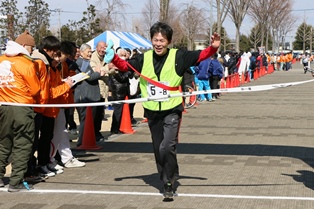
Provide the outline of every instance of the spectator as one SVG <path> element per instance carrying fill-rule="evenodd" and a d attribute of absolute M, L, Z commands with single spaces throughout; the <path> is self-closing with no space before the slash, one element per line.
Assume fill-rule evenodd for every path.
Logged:
<path fill-rule="evenodd" d="M 218 54 L 217 53 L 213 55 L 211 61 L 209 65 L 209 70 L 210 88 L 213 89 L 219 89 L 219 81 L 223 78 L 224 72 L 222 65 L 219 62 L 217 58 L 218 58 Z M 214 100 L 218 99 L 218 93 L 213 93 L 212 95 L 212 99 Z"/>
<path fill-rule="evenodd" d="M 67 48 L 73 49 L 73 52 L 67 57 L 66 61 L 67 67 L 69 71 L 69 75 L 77 74 L 76 73 L 76 71 L 78 67 L 76 63 L 77 58 L 78 60 L 79 55 L 77 55 L 77 50 L 79 50 L 79 47 L 73 42 L 67 42 L 70 44 Z M 74 122 L 74 117 L 75 107 L 68 107 L 70 108 L 65 108 L 64 113 L 65 113 L 66 121 L 66 126 L 72 135 L 77 135 L 77 125 L 75 121 Z M 69 97 L 69 103 L 74 103 L 74 89 L 71 90 Z"/>
<path fill-rule="evenodd" d="M 75 103 L 86 103 L 99 102 L 103 100 L 101 100 L 100 91 L 98 80 L 105 74 L 105 71 L 101 69 L 101 65 L 98 65 L 93 69 L 90 64 L 90 61 L 92 53 L 91 47 L 87 44 L 82 44 L 80 48 L 81 55 L 76 62 L 79 67 L 76 73 L 84 72 L 89 74 L 90 77 L 87 79 L 82 81 L 76 85 L 74 93 L 74 99 Z M 82 143 L 86 113 L 86 107 L 77 107 L 79 118 L 80 123 L 79 130 L 79 135 L 77 144 L 78 148 Z M 102 114 L 98 112 L 99 108 L 92 106 L 92 111 L 94 122 L 94 127 L 95 137 L 101 129 L 95 125 L 97 125 L 97 121 L 94 120 L 98 117 L 95 115 Z"/>
<path fill-rule="evenodd" d="M 209 68 L 211 61 L 211 59 L 209 58 L 205 60 L 201 62 L 200 62 L 199 66 L 196 66 L 195 69 L 196 74 L 198 74 L 198 79 L 199 85 L 198 90 L 200 91 L 204 90 L 206 91 L 210 90 L 210 86 L 209 82 L 210 76 L 209 72 Z M 207 101 L 212 101 L 212 94 L 210 93 L 206 93 L 204 94 L 200 94 L 199 97 L 199 101 L 202 102 L 206 100 Z"/>
<path fill-rule="evenodd" d="M 117 68 L 115 72 L 116 73 L 111 74 L 109 80 L 110 78 L 109 84 L 110 82 L 110 88 L 112 95 L 112 100 L 115 101 L 120 100 L 124 100 L 128 95 L 129 97 L 129 77 L 130 73 L 128 72 L 119 72 Z M 123 104 L 121 103 L 119 104 L 113 104 L 113 113 L 112 118 L 111 129 L 110 130 L 111 134 L 117 134 L 122 133 L 120 130 L 121 119 L 122 117 Z M 117 54 L 121 59 L 126 60 L 127 53 L 125 49 L 122 48 L 118 49 Z"/>
<path fill-rule="evenodd" d="M 131 56 L 132 60 L 134 58 L 139 54 L 138 49 L 133 49 L 132 54 L 132 58 Z"/>
<path fill-rule="evenodd" d="M 73 86 L 73 82 L 71 78 L 68 78 L 63 82 L 61 78 L 61 69 L 59 68 L 60 56 L 60 41 L 56 37 L 52 36 L 48 36 L 43 38 L 39 47 L 39 49 L 34 51 L 33 57 L 41 59 L 46 65 L 49 70 L 50 74 L 49 87 L 49 95 L 48 104 L 56 104 L 65 103 L 63 95 L 69 92 L 70 88 Z M 54 168 L 50 166 L 50 145 L 53 138 L 54 125 L 55 119 L 59 112 L 60 108 L 54 107 L 49 107 L 51 108 L 46 108 L 42 114 L 42 124 L 40 128 L 40 137 L 38 141 L 38 172 L 46 176 L 54 176 L 58 171 Z"/>
<path fill-rule="evenodd" d="M 90 64 L 93 70 L 95 70 L 98 65 L 101 66 L 101 70 L 104 71 L 104 75 L 100 77 L 98 81 L 100 90 L 101 102 L 105 102 L 108 98 L 109 84 L 108 65 L 104 62 L 104 56 L 107 45 L 104 41 L 99 41 L 96 46 L 96 50 L 93 52 L 90 60 Z M 99 110 L 97 110 L 98 113 L 95 119 L 95 124 L 94 125 L 99 129 L 96 133 L 96 140 L 99 141 L 103 140 L 103 136 L 100 132 L 101 128 L 102 120 L 107 121 L 107 119 L 105 113 L 105 106 L 99 106 L 95 107 Z"/>
<path fill-rule="evenodd" d="M 35 125 L 34 121 L 35 114 L 33 108 L 29 107 L 0 105 L 0 110 L 0 166 L 0 187 L 4 187 L 3 177 L 4 177 L 10 154 L 12 157 L 12 169 L 8 191 L 11 192 L 17 192 L 27 189 L 23 183 L 24 174 L 27 172 L 27 163 L 32 150 L 32 147 L 35 135 Z M 38 72 L 38 66 L 30 57 L 30 53 L 32 53 L 35 42 L 33 37 L 26 31 L 16 39 L 16 42 L 12 41 L 8 41 L 4 55 L 0 56 L 0 75 L 8 75 L 8 78 L 2 80 L 0 91 L 0 101 L 5 102 L 9 102 L 31 104 L 35 104 L 40 88 L 40 83 L 36 73 Z M 29 189 L 33 189 L 33 185 L 29 185 Z"/>
<path fill-rule="evenodd" d="M 62 163 L 66 168 L 81 167 L 85 166 L 85 162 L 80 162 L 78 159 L 74 158 L 70 147 L 68 132 L 65 126 L 66 122 L 65 114 L 64 112 L 64 108 L 60 108 L 60 110 L 55 120 L 54 125 L 53 138 L 51 141 L 50 158 L 50 162 L 49 167 L 55 169 L 57 173 L 63 173 L 63 167 L 59 165 L 57 160 L 55 160 L 55 157 L 57 150 L 60 155 Z M 59 61 L 60 61 L 61 73 L 63 78 L 67 78 L 69 76 L 73 76 L 74 71 L 69 71 L 68 66 L 66 62 L 66 59 L 73 54 L 74 48 L 73 44 L 67 41 L 62 41 L 60 49 L 61 55 Z M 68 94 L 63 95 L 64 99 L 64 102 L 69 103 L 74 103 L 74 99 L 72 95 L 72 91 L 69 91 Z"/>
<path fill-rule="evenodd" d="M 125 48 L 126 52 L 126 60 L 131 59 L 132 55 L 132 51 L 128 48 Z"/>

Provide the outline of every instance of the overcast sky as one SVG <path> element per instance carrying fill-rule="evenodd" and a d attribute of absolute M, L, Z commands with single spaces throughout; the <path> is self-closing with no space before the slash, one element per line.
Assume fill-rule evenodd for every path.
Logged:
<path fill-rule="evenodd" d="M 44 1 L 48 3 L 51 10 L 60 8 L 65 12 L 61 12 L 61 24 L 65 24 L 68 23 L 68 20 L 80 20 L 82 17 L 82 12 L 87 10 L 87 0 L 46 0 Z M 297 19 L 296 28 L 303 22 L 304 17 L 306 17 L 306 22 L 309 24 L 314 26 L 314 0 L 294 0 L 293 14 Z M 147 0 L 122 0 L 125 4 L 129 5 L 126 11 L 127 15 L 126 16 L 129 22 L 128 24 L 131 25 L 132 23 L 132 18 L 138 18 L 141 14 L 142 9 L 144 5 Z M 248 35 L 250 30 L 253 26 L 252 20 L 247 16 L 244 21 L 241 27 L 241 33 Z M 228 34 L 231 38 L 235 38 L 235 28 L 232 22 L 229 19 L 224 22 L 223 26 L 226 28 Z M 50 22 L 52 28 L 58 28 L 59 24 L 59 17 L 58 13 L 52 13 L 51 18 L 51 24 Z M 18 8 L 22 11 L 24 11 L 24 7 L 26 6 L 28 1 L 24 0 L 22 1 L 18 1 Z M 203 7 L 203 0 L 194 0 L 192 5 Z M 178 5 L 183 2 L 193 2 L 190 0 L 170 0 L 173 5 L 176 1 Z M 88 0 L 89 3 L 94 5 L 99 0 Z M 296 29 L 291 34 L 294 37 Z"/>

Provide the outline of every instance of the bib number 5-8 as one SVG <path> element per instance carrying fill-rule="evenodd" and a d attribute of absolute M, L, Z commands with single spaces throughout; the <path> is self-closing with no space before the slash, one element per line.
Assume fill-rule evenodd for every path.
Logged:
<path fill-rule="evenodd" d="M 167 96 L 169 94 L 168 90 L 163 89 L 150 83 L 148 83 L 147 91 L 149 96 L 150 97 L 154 98 L 155 97 L 159 98 L 157 97 Z M 154 101 L 156 101 L 160 102 L 161 101 L 168 101 L 168 98 L 164 99 L 159 99 Z M 168 82 L 164 82 L 160 81 L 158 82 L 161 83 L 165 85 L 168 85 Z"/>

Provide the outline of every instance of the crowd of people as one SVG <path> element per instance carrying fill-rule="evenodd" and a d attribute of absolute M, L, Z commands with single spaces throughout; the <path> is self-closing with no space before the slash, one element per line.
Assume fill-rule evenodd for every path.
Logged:
<path fill-rule="evenodd" d="M 103 41 L 98 42 L 94 52 L 89 44 L 79 46 L 69 41 L 60 41 L 54 36 L 44 37 L 38 45 L 38 49 L 34 50 L 35 45 L 34 38 L 26 31 L 14 41 L 9 41 L 4 55 L 0 56 L 0 101 L 29 104 L 71 104 L 88 103 L 121 100 L 128 98 L 136 98 L 140 95 L 145 98 L 179 93 L 181 85 L 190 84 L 199 90 L 218 89 L 220 80 L 237 72 L 241 76 L 248 76 L 250 80 L 254 79 L 253 74 L 255 70 L 270 63 L 275 65 L 277 70 L 291 70 L 291 57 L 289 52 L 285 58 L 281 56 L 259 53 L 243 52 L 237 53 L 232 51 L 222 52 L 216 52 L 220 45 L 220 36 L 215 32 L 211 38 L 211 44 L 203 50 L 191 51 L 169 48 L 173 32 L 170 26 L 161 22 L 157 22 L 151 27 L 150 32 L 153 49 L 140 54 L 135 48 L 132 52 L 129 48 L 114 47 Z M 77 148 L 82 146 L 87 107 L 80 106 L 71 108 L 14 106 L 0 105 L 0 187 L 4 187 L 3 178 L 5 174 L 7 165 L 11 162 L 12 168 L 8 191 L 15 192 L 25 189 L 31 189 L 32 185 L 25 186 L 25 182 L 38 182 L 64 172 L 65 168 L 84 167 L 85 163 L 74 157 L 71 150 L 68 133 L 78 134 Z M 164 198 L 173 198 L 175 188 L 174 184 L 179 176 L 179 168 L 176 155 L 176 146 L 182 113 L 184 109 L 181 96 L 167 99 L 149 100 L 143 103 L 144 117 L 147 118 L 153 144 L 154 153 L 157 169 L 164 187 Z M 101 132 L 102 121 L 107 120 L 105 112 L 107 106 L 93 106 L 92 111 L 96 141 L 101 141 L 105 140 Z M 111 134 L 124 134 L 120 130 L 122 115 L 123 104 L 113 104 L 112 122 L 110 130 Z M 213 101 L 219 98 L 219 93 L 199 95 L 199 101 Z M 89 75 L 85 80 L 78 82 L 72 80 L 71 76 L 84 72 Z M 130 117 L 133 125 L 138 123 L 133 116 L 134 104 L 130 104 Z M 73 118 L 76 109 L 79 119 L 79 130 Z"/>
<path fill-rule="evenodd" d="M 64 104 L 102 102 L 108 100 L 124 99 L 129 93 L 129 79 L 133 78 L 133 74 L 128 73 L 124 81 L 119 80 L 119 72 L 114 65 L 103 62 L 107 44 L 101 40 L 93 53 L 89 44 L 83 44 L 79 47 L 75 43 L 68 41 L 60 41 L 54 36 L 44 37 L 38 45 L 27 31 L 17 37 L 15 41 L 8 41 L 4 55 L 0 55 L 0 101 L 29 104 Z M 77 146 L 81 146 L 84 129 L 84 123 L 86 115 L 86 107 L 72 107 L 68 108 L 50 107 L 27 107 L 0 105 L 0 134 L 0 187 L 4 186 L 3 178 L 6 172 L 6 167 L 10 162 L 12 168 L 8 191 L 15 192 L 25 189 L 32 189 L 32 185 L 25 186 L 26 182 L 36 183 L 64 172 L 64 168 L 77 168 L 85 166 L 85 162 L 80 161 L 72 155 L 69 134 L 78 134 Z M 92 107 L 96 140 L 100 141 L 105 138 L 101 133 L 101 123 L 105 118 L 105 106 Z M 122 108 L 114 106 L 111 134 L 118 134 Z M 87 73 L 89 78 L 77 83 L 70 77 L 82 72 Z M 118 54 L 129 60 L 131 54 L 129 49 L 120 49 Z M 75 109 L 78 113 L 79 119 L 79 129 L 77 132 L 77 125 L 74 119 Z M 133 123 L 137 122 L 132 115 Z M 134 57 L 138 51 L 134 50 Z M 136 97 L 138 92 L 131 96 Z"/>

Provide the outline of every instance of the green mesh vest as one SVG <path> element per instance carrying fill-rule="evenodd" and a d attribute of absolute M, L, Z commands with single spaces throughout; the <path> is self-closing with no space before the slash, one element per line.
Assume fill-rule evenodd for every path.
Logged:
<path fill-rule="evenodd" d="M 175 60 L 177 49 L 170 49 L 169 54 L 162 68 L 160 75 L 160 81 L 155 73 L 153 62 L 153 50 L 147 51 L 149 52 L 144 53 L 144 61 L 142 70 L 141 74 L 151 79 L 162 83 L 168 86 L 175 87 L 180 86 L 182 81 L 182 77 L 178 76 L 175 69 Z M 149 101 L 143 103 L 143 107 L 150 110 L 155 111 L 160 111 L 172 109 L 182 103 L 182 97 L 177 97 L 173 98 L 169 98 L 161 100 Z M 141 76 L 140 81 L 140 86 L 141 94 L 143 98 L 151 97 L 155 97 L 172 94 L 177 94 L 181 92 L 179 90 L 175 91 L 170 91 L 164 90 L 152 84 L 145 80 Z"/>

